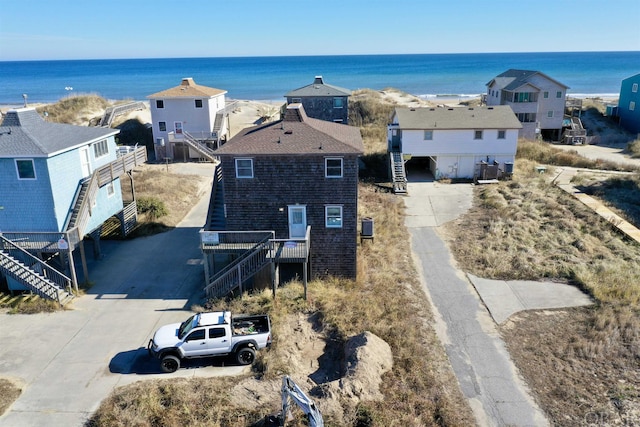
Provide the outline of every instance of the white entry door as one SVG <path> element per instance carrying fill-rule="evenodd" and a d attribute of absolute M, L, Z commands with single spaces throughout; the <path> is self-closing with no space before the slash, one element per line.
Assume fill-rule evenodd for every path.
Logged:
<path fill-rule="evenodd" d="M 306 215 L 306 206 L 292 205 L 288 207 L 289 236 L 289 238 L 293 239 L 298 238 L 304 238 L 306 233 L 307 224 Z"/>
<path fill-rule="evenodd" d="M 183 133 L 183 122 L 174 122 L 174 128 L 175 134 L 177 137 L 181 137 Z"/>
<path fill-rule="evenodd" d="M 82 147 L 80 150 L 81 161 L 82 173 L 83 177 L 87 177 L 91 175 L 91 170 L 89 152 L 89 147 Z"/>

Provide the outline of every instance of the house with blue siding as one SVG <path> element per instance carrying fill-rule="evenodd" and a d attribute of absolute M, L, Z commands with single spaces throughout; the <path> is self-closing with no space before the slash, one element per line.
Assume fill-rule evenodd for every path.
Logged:
<path fill-rule="evenodd" d="M 146 160 L 146 150 L 142 148 L 124 158 L 118 158 L 115 137 L 120 130 L 106 128 L 77 126 L 46 122 L 34 108 L 24 108 L 7 111 L 0 128 L 0 276 L 4 273 L 11 289 L 32 289 L 32 283 L 21 283 L 16 259 L 24 265 L 37 266 L 39 271 L 48 267 L 36 260 L 57 259 L 56 254 L 65 253 L 60 259 L 72 259 L 72 251 L 81 246 L 84 236 L 90 235 L 98 242 L 102 225 L 109 218 L 123 213 L 125 206 L 121 189 L 120 176 L 131 170 L 133 166 L 124 164 L 134 158 L 135 165 Z M 75 279 L 75 271 L 69 271 L 69 265 L 57 265 L 64 270 Z"/>
<path fill-rule="evenodd" d="M 640 133 L 640 93 L 639 89 L 640 83 L 640 73 L 622 80 L 618 106 L 618 114 L 621 126 L 633 133 Z"/>

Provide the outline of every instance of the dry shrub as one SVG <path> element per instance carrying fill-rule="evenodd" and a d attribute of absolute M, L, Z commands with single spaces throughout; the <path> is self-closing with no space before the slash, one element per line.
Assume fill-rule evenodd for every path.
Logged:
<path fill-rule="evenodd" d="M 37 110 L 42 116 L 46 111 L 47 115 L 46 118 L 49 122 L 81 125 L 85 125 L 98 118 L 102 117 L 104 111 L 110 104 L 106 99 L 94 94 L 72 96 L 64 98 L 56 103 L 37 108 Z"/>
<path fill-rule="evenodd" d="M 577 282 L 597 295 L 621 295 L 627 303 L 636 303 L 635 286 L 611 279 L 617 270 L 623 280 L 634 279 L 632 266 L 640 264 L 640 249 L 621 240 L 608 223 L 580 203 L 542 179 L 526 179 L 516 176 L 513 181 L 501 183 L 490 187 L 479 187 L 475 194 L 476 202 L 468 214 L 446 226 L 452 233 L 452 247 L 456 258 L 463 269 L 481 277 L 507 279 L 526 279 L 553 278 Z M 629 265 L 629 274 L 625 274 L 620 265 Z M 609 265 L 613 268 L 600 267 Z"/>
<path fill-rule="evenodd" d="M 599 159 L 594 160 L 588 159 L 582 156 L 575 150 L 566 151 L 554 147 L 548 143 L 541 141 L 536 141 L 520 139 L 518 145 L 516 156 L 517 160 L 526 159 L 541 164 L 573 167 L 605 170 L 628 171 L 636 171 L 637 167 Z"/>
<path fill-rule="evenodd" d="M 636 140 L 629 142 L 628 147 L 627 145 L 627 150 L 632 158 L 640 158 L 640 138 L 636 139 Z"/>
<path fill-rule="evenodd" d="M 215 380 L 196 378 L 190 379 L 174 378 L 170 380 L 162 380 L 138 382 L 126 387 L 126 393 L 123 393 L 124 388 L 117 389 L 111 396 L 104 400 L 97 412 L 87 421 L 86 426 L 114 427 L 137 426 L 141 427 L 162 426 L 170 427 L 193 426 L 245 426 L 257 421 L 267 415 L 258 409 L 235 408 L 230 402 L 228 392 L 236 382 L 236 378 L 219 378 Z"/>

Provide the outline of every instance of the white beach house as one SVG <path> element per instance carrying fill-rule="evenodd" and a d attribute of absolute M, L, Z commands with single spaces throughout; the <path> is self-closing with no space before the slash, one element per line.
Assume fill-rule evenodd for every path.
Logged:
<path fill-rule="evenodd" d="M 395 108 L 388 129 L 388 150 L 408 163 L 421 163 L 432 173 L 435 179 L 448 178 L 477 178 L 481 163 L 499 166 L 511 174 L 517 147 L 518 132 L 522 127 L 510 106 L 485 107 L 427 108 Z"/>
<path fill-rule="evenodd" d="M 228 117 L 225 113 L 225 95 L 227 91 L 196 84 L 192 78 L 183 78 L 180 85 L 149 95 L 154 143 L 155 147 L 156 160 L 161 161 L 165 159 L 172 160 L 186 161 L 203 157 L 202 150 L 198 149 L 196 144 L 189 144 L 187 140 L 196 141 L 201 145 L 214 149 L 227 138 L 228 128 Z"/>

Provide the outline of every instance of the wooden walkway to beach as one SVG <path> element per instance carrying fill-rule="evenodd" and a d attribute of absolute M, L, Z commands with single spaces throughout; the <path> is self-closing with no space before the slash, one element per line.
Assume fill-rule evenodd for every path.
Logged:
<path fill-rule="evenodd" d="M 640 230 L 602 204 L 601 202 L 577 189 L 570 181 L 581 170 L 577 169 L 567 169 L 565 168 L 553 178 L 552 183 L 573 196 L 611 224 L 618 230 L 631 239 L 640 244 Z M 601 173 L 606 173 L 602 171 L 595 171 Z"/>

